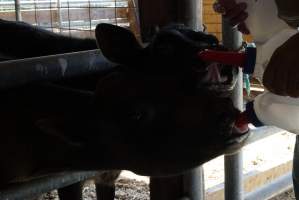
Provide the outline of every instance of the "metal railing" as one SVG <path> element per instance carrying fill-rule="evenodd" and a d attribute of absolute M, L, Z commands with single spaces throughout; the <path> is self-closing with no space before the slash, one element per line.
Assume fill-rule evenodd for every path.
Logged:
<path fill-rule="evenodd" d="M 115 1 L 111 0 L 60 0 L 60 4 L 59 7 L 62 8 L 87 8 L 91 7 L 96 8 L 119 8 L 128 7 L 128 1 L 126 0 Z M 57 0 L 35 0 L 31 1 L 25 0 L 20 0 L 19 3 L 21 6 L 22 10 L 33 10 L 37 8 L 40 9 L 45 9 L 50 7 L 53 8 L 57 7 Z M 5 2 L 0 2 L 0 10 L 1 12 L 10 11 L 14 11 L 15 9 L 15 2 L 13 1 L 3 1 Z"/>
<path fill-rule="evenodd" d="M 52 190 L 63 187 L 94 177 L 97 173 L 96 171 L 92 171 L 90 172 L 79 172 L 65 173 L 55 174 L 51 176 L 47 176 L 42 178 L 38 178 L 28 182 L 24 183 L 16 184 L 12 186 L 5 190 L 0 191 L 0 199 L 3 200 L 22 200 L 34 197 Z"/>
<path fill-rule="evenodd" d="M 15 19 L 17 21 L 25 21 L 34 25 L 37 25 L 52 31 L 71 35 L 93 37 L 93 32 L 97 23 L 108 23 L 115 24 L 126 27 L 130 27 L 130 19 L 128 19 L 128 13 L 133 11 L 137 13 L 135 2 L 129 4 L 128 0 L 43 0 L 15 0 L 13 1 L 0 1 L 0 18 L 11 20 Z"/>
<path fill-rule="evenodd" d="M 24 59 L 17 60 L 11 61 L 0 62 L 0 89 L 6 89 L 33 82 L 37 81 L 46 80 L 56 80 L 80 75 L 89 74 L 106 70 L 111 68 L 115 66 L 115 64 L 111 63 L 103 56 L 99 50 L 90 50 L 92 51 L 87 51 L 71 53 L 56 55 L 40 57 Z"/>

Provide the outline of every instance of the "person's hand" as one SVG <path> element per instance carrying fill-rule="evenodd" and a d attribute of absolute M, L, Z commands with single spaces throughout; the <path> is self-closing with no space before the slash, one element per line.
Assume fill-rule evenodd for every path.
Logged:
<path fill-rule="evenodd" d="M 246 3 L 236 3 L 236 1 L 234 0 L 216 0 L 216 1 L 213 5 L 213 7 L 216 12 L 221 14 L 231 22 L 229 23 L 233 26 L 237 26 L 239 31 L 243 33 L 244 34 L 248 34 L 250 33 L 244 22 L 248 16 L 248 15 L 245 10 L 246 10 L 247 6 Z"/>
<path fill-rule="evenodd" d="M 299 33 L 292 37 L 275 51 L 271 58 L 269 63 L 265 71 L 263 78 L 263 84 L 269 91 L 278 95 L 295 97 L 299 97 Z"/>

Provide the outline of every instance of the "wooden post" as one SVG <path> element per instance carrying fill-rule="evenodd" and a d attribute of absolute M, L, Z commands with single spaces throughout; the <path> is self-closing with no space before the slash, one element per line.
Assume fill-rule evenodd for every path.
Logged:
<path fill-rule="evenodd" d="M 128 18 L 130 29 L 141 42 L 140 27 L 139 13 L 138 8 L 138 1 L 136 0 L 128 0 L 128 10 L 127 15 L 128 13 Z"/>

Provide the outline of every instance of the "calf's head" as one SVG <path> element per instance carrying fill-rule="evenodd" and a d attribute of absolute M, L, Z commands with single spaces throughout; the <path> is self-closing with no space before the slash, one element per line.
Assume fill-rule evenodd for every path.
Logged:
<path fill-rule="evenodd" d="M 161 174 L 193 167 L 211 159 L 216 156 L 230 151 L 241 145 L 247 135 L 238 135 L 233 132 L 234 123 L 239 113 L 234 107 L 232 102 L 228 97 L 235 83 L 234 72 L 231 67 L 218 65 L 214 63 L 204 63 L 196 57 L 196 53 L 207 48 L 222 48 L 215 37 L 201 32 L 196 32 L 179 26 L 166 28 L 160 31 L 146 47 L 141 46 L 130 31 L 122 28 L 106 24 L 99 24 L 96 30 L 98 44 L 104 55 L 110 60 L 120 64 L 119 68 L 99 82 L 96 97 L 97 110 L 101 117 L 100 133 L 118 134 L 120 145 L 125 144 L 122 148 L 128 150 L 134 162 L 141 164 L 134 170 L 143 174 L 154 173 Z"/>
<path fill-rule="evenodd" d="M 219 155 L 237 150 L 244 142 L 249 134 L 239 134 L 234 131 L 234 124 L 239 112 L 228 97 L 235 82 L 233 70 L 227 66 L 218 66 L 214 63 L 204 63 L 196 58 L 196 53 L 207 48 L 221 48 L 214 36 L 199 32 L 192 31 L 182 27 L 170 27 L 162 30 L 156 35 L 151 43 L 144 47 L 139 44 L 133 34 L 126 29 L 107 24 L 99 24 L 96 29 L 96 35 L 99 46 L 104 55 L 111 61 L 120 64 L 113 71 L 101 79 L 98 83 L 93 102 L 88 113 L 81 118 L 79 123 L 72 123 L 72 133 L 66 133 L 70 130 L 62 131 L 67 140 L 77 140 L 69 145 L 79 143 L 78 147 L 83 152 L 94 152 L 95 156 L 100 153 L 105 156 L 97 158 L 92 162 L 84 158 L 87 168 L 96 169 L 106 168 L 113 169 L 128 169 L 144 175 L 159 176 L 179 173 L 197 166 Z"/>

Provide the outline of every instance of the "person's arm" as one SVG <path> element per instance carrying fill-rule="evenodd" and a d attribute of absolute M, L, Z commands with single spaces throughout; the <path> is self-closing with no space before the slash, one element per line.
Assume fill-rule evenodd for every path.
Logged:
<path fill-rule="evenodd" d="M 264 73 L 263 80 L 263 84 L 269 91 L 278 95 L 295 97 L 299 97 L 299 33 L 292 37 L 275 51 L 271 58 L 269 63 Z"/>
<path fill-rule="evenodd" d="M 297 0 L 275 0 L 276 4 L 277 4 L 278 12 L 279 17 L 282 19 L 291 26 L 295 28 L 299 27 L 299 1 Z"/>

